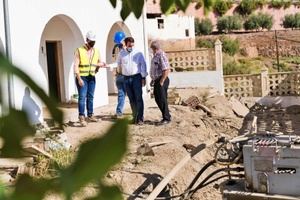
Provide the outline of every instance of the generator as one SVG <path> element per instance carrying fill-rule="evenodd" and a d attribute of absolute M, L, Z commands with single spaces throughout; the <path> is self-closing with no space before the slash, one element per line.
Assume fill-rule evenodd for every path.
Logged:
<path fill-rule="evenodd" d="M 237 140 L 241 148 L 243 157 L 241 162 L 244 168 L 244 179 L 237 181 L 232 184 L 225 184 L 223 191 L 223 200 L 246 199 L 290 199 L 300 199 L 300 137 L 295 135 L 290 135 L 267 133 L 261 133 L 247 139 L 247 137 L 242 140 Z"/>
<path fill-rule="evenodd" d="M 297 136 L 281 135 L 277 136 L 273 134 L 265 134 L 267 135 L 257 136 L 251 140 L 249 140 L 247 144 L 243 146 L 243 162 L 245 173 L 245 190 L 247 191 L 271 194 L 278 194 L 285 195 L 300 196 L 300 147 Z"/>

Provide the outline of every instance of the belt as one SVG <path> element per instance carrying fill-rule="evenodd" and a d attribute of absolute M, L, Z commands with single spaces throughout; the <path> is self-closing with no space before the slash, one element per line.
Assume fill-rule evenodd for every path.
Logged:
<path fill-rule="evenodd" d="M 136 74 L 132 75 L 122 75 L 126 78 L 131 78 L 142 75 L 139 73 Z"/>

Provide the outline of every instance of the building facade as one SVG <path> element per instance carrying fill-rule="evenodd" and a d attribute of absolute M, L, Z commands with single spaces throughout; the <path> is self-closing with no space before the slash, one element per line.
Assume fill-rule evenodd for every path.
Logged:
<path fill-rule="evenodd" d="M 117 9 L 114 9 L 108 0 L 101 1 L 97 0 L 89 0 L 85 1 L 75 0 L 66 0 L 62 1 L 56 0 L 29 0 L 25 1 L 17 0 L 9 0 L 7 5 L 8 15 L 6 19 L 3 13 L 3 2 L 0 3 L 0 27 L 4 27 L 4 20 L 9 20 L 10 39 L 11 49 L 11 61 L 30 76 L 37 84 L 49 94 L 50 92 L 56 96 L 61 103 L 68 103 L 77 92 L 74 75 L 73 66 L 74 53 L 75 49 L 85 43 L 85 35 L 87 31 L 92 30 L 97 34 L 97 40 L 95 45 L 100 51 L 101 59 L 109 64 L 112 60 L 113 36 L 116 31 L 123 31 L 128 35 L 135 37 L 136 48 L 143 50 L 146 55 L 148 50 L 144 46 L 147 40 L 146 35 L 142 30 L 144 25 L 143 18 L 137 19 L 131 14 L 124 23 L 120 18 L 121 1 L 118 1 Z M 111 71 L 101 68 L 96 76 L 97 85 L 95 92 L 94 106 L 98 107 L 108 103 L 108 97 L 109 89 L 115 87 Z M 37 107 L 42 111 L 43 105 L 38 97 L 30 92 L 28 97 L 28 89 L 26 85 L 14 76 L 11 84 L 13 101 L 16 108 L 21 109 L 24 105 L 24 99 L 29 98 L 34 102 L 28 106 Z M 5 51 L 5 45 L 6 41 L 4 28 L 0 28 L 0 50 Z M 43 121 L 42 113 L 38 120 Z"/>
<path fill-rule="evenodd" d="M 195 32 L 194 17 L 188 13 L 184 14 L 172 14 L 166 15 L 162 14 L 160 7 L 160 0 L 153 1 L 147 1 L 147 18 L 146 22 L 148 29 L 148 33 L 149 39 L 170 40 L 184 40 L 191 39 L 195 38 Z"/>

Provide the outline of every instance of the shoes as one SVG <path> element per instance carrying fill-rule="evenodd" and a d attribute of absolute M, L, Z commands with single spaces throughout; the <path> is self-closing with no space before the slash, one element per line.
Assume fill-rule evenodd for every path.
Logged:
<path fill-rule="evenodd" d="M 160 121 L 160 125 L 163 125 L 168 124 L 172 121 L 170 120 L 168 120 L 164 119 Z"/>
<path fill-rule="evenodd" d="M 145 123 L 142 121 L 138 121 L 138 122 L 134 124 L 138 125 L 143 125 Z"/>
<path fill-rule="evenodd" d="M 115 119 L 122 119 L 123 118 L 123 114 L 116 114 L 114 115 Z"/>
<path fill-rule="evenodd" d="M 87 120 L 90 122 L 99 122 L 99 119 L 94 117 L 93 114 L 92 116 L 88 116 Z"/>
<path fill-rule="evenodd" d="M 84 116 L 79 116 L 79 122 L 82 127 L 86 127 L 87 125 L 87 123 Z"/>

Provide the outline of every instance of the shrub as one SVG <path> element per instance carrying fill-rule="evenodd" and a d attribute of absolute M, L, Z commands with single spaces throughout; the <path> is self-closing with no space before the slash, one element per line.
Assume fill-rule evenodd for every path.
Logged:
<path fill-rule="evenodd" d="M 218 13 L 218 14 L 222 16 L 223 15 L 232 7 L 233 3 L 231 0 L 216 0 L 213 9 L 214 7 L 214 11 Z"/>
<path fill-rule="evenodd" d="M 270 30 L 272 28 L 273 24 L 273 18 L 272 16 L 268 14 L 258 13 L 257 18 L 258 19 L 258 23 L 261 29 L 265 29 Z"/>
<path fill-rule="evenodd" d="M 213 28 L 213 25 L 210 19 L 206 18 L 207 19 L 203 19 L 199 22 L 198 18 L 195 24 L 195 29 L 196 35 L 200 35 L 200 34 L 204 35 L 208 35 L 212 32 Z"/>
<path fill-rule="evenodd" d="M 294 29 L 296 26 L 295 15 L 293 14 L 287 14 L 289 15 L 285 15 L 283 21 L 283 27 L 286 28 L 290 28 Z"/>
<path fill-rule="evenodd" d="M 271 15 L 260 13 L 256 14 L 258 15 L 253 14 L 249 16 L 249 18 L 245 21 L 244 26 L 245 29 L 248 30 L 258 30 L 259 28 L 263 29 L 267 29 L 270 30 L 272 28 L 273 24 L 273 17 Z"/>
<path fill-rule="evenodd" d="M 291 0 L 272 0 L 270 3 L 270 7 L 277 8 L 275 9 L 279 9 L 283 7 L 285 8 L 283 9 L 285 9 L 291 6 L 292 2 Z"/>
<path fill-rule="evenodd" d="M 257 0 L 255 1 L 256 5 L 256 8 L 264 8 L 262 7 L 266 4 L 266 0 Z"/>
<path fill-rule="evenodd" d="M 239 51 L 240 47 L 239 41 L 236 39 L 231 39 L 227 37 L 223 37 L 222 36 L 221 41 L 223 45 L 222 46 L 222 50 L 223 52 L 229 54 L 227 55 L 233 56 Z"/>
<path fill-rule="evenodd" d="M 197 42 L 196 46 L 199 48 L 213 48 L 214 46 L 214 41 L 210 39 L 203 40 L 199 39 Z"/>
<path fill-rule="evenodd" d="M 238 12 L 242 15 L 248 15 L 252 13 L 253 11 L 257 9 L 257 5 L 256 1 L 252 0 L 242 0 L 239 5 L 238 8 Z"/>
<path fill-rule="evenodd" d="M 300 13 L 296 13 L 295 16 L 295 26 L 296 28 L 300 28 Z"/>
<path fill-rule="evenodd" d="M 224 64 L 223 70 L 223 74 L 226 75 L 244 74 L 249 74 L 251 73 L 251 69 L 250 68 L 247 64 L 239 63 L 235 61 L 231 61 L 231 62 Z"/>
<path fill-rule="evenodd" d="M 219 32 L 226 32 L 224 33 L 230 32 L 234 30 L 240 30 L 242 27 L 242 22 L 241 17 L 237 15 L 232 15 L 234 16 L 224 16 L 218 19 L 217 24 L 217 28 Z"/>
<path fill-rule="evenodd" d="M 300 13 L 295 13 L 297 14 L 289 14 L 284 16 L 283 23 L 284 28 L 292 28 L 292 29 L 296 28 L 300 28 Z"/>
<path fill-rule="evenodd" d="M 245 30 L 258 30 L 260 26 L 259 25 L 257 15 L 251 14 L 253 15 L 250 15 L 248 19 L 244 22 L 244 26 Z"/>

